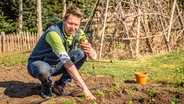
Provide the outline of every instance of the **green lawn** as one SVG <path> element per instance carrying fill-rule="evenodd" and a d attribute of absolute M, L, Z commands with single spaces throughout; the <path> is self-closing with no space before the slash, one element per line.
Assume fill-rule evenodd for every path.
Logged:
<path fill-rule="evenodd" d="M 108 60 L 87 61 L 81 69 L 80 72 L 83 73 L 90 74 L 94 75 L 94 71 L 95 69 L 95 74 L 100 75 L 111 76 L 121 80 L 135 80 L 134 74 L 137 72 L 144 71 L 149 73 L 148 80 L 148 81 L 153 82 L 159 82 L 173 84 L 183 84 L 184 82 L 184 52 L 180 51 L 182 52 L 169 53 L 165 54 L 161 54 L 147 55 L 134 59 L 117 60 L 112 63 Z M 0 60 L 0 64 L 13 65 L 26 65 L 27 63 L 28 56 L 30 55 L 30 52 L 26 53 L 18 53 L 20 54 L 15 53 L 10 55 L 11 56 L 5 56 L 1 55 Z M 91 67 L 94 65 L 94 69 Z"/>
<path fill-rule="evenodd" d="M 149 76 L 148 78 L 149 81 L 167 83 L 183 83 L 184 81 L 184 52 L 178 52 L 174 53 L 164 54 L 150 55 L 146 55 L 142 57 L 134 59 L 119 60 L 115 61 L 112 64 L 110 61 L 106 60 L 89 61 L 85 63 L 85 64 L 82 68 L 81 72 L 93 74 L 94 73 L 93 70 L 92 65 L 94 65 L 95 73 L 101 75 L 101 74 L 116 77 L 123 80 L 135 80 L 135 75 L 134 77 L 135 72 L 138 72 L 143 71 L 148 72 Z"/>

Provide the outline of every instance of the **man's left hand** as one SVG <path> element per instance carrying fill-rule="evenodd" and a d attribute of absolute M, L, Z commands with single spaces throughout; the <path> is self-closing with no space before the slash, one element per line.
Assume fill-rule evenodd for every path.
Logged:
<path fill-rule="evenodd" d="M 82 50 L 86 53 L 90 53 L 91 49 L 91 44 L 88 42 L 81 42 L 80 45 Z"/>
<path fill-rule="evenodd" d="M 91 44 L 88 42 L 81 42 L 80 45 L 82 50 L 87 54 L 90 59 L 93 59 L 95 57 L 96 53 L 94 50 L 93 48 L 92 50 Z"/>

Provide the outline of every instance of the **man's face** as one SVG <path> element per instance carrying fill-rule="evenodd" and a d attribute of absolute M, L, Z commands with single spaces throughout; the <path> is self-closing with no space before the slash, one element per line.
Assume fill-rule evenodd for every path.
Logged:
<path fill-rule="evenodd" d="M 68 18 L 68 19 L 63 21 L 64 25 L 64 29 L 67 35 L 70 36 L 76 33 L 79 28 L 81 20 L 81 18 L 78 18 L 78 17 L 71 14 Z"/>

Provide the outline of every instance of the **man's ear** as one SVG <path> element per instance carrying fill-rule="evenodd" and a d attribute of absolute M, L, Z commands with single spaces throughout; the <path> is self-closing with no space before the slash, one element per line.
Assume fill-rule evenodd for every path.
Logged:
<path fill-rule="evenodd" d="M 62 22 L 65 23 L 66 21 L 66 19 L 64 18 L 62 18 Z"/>
<path fill-rule="evenodd" d="M 66 21 L 64 20 L 62 21 L 65 26 L 66 22 Z"/>

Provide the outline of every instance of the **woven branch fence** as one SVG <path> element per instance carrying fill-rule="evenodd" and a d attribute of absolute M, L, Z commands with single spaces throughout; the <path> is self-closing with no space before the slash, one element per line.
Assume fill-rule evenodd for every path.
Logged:
<path fill-rule="evenodd" d="M 153 53 L 170 52 L 183 50 L 184 43 L 184 12 L 179 8 L 179 4 L 178 0 L 174 0 L 170 5 L 170 9 L 167 8 L 168 4 L 168 0 L 96 0 L 96 2 L 92 12 L 83 30 L 88 33 L 92 35 L 91 42 L 96 51 L 100 58 L 114 59 L 118 59 L 131 58 L 138 57 L 147 53 Z"/>
<path fill-rule="evenodd" d="M 0 53 L 11 52 L 24 50 L 28 50 L 33 49 L 39 38 L 36 33 L 27 32 L 23 32 L 19 34 L 20 33 L 5 34 L 5 32 L 1 32 L 0 37 Z"/>

